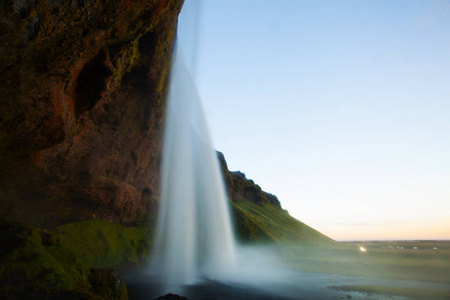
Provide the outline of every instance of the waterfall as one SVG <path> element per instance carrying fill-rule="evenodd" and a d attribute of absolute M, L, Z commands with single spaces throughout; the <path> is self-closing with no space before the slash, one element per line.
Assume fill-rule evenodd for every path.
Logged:
<path fill-rule="evenodd" d="M 235 265 L 235 246 L 224 184 L 217 156 L 211 142 L 209 131 L 195 83 L 180 53 L 177 49 L 173 62 L 167 110 L 163 151 L 161 200 L 152 263 L 152 268 L 167 285 L 183 285 L 192 283 L 201 278 L 218 280 L 223 279 L 231 272 Z"/>

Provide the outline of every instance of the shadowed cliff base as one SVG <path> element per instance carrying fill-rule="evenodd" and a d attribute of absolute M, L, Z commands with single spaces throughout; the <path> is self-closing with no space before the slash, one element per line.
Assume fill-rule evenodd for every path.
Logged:
<path fill-rule="evenodd" d="M 21 294 L 25 283 L 29 285 L 27 297 L 33 295 L 45 298 L 67 290 L 67 294 L 76 293 L 92 292 L 96 283 L 89 282 L 90 274 L 113 266 L 125 274 L 140 274 L 138 270 L 148 265 L 154 237 L 156 213 L 149 213 L 129 222 L 119 223 L 99 220 L 93 215 L 90 219 L 60 225 L 60 220 L 50 220 L 43 224 L 48 230 L 40 229 L 8 221 L 2 221 L 1 235 L 2 245 L 0 276 L 4 289 L 13 297 Z M 271 246 L 270 255 L 282 258 L 284 245 L 301 245 L 303 240 L 305 246 L 318 246 L 334 247 L 336 243 L 288 215 L 285 211 L 270 204 L 259 206 L 245 199 L 229 203 L 231 208 L 234 232 L 239 241 L 247 245 Z M 200 291 L 219 287 L 223 292 L 227 287 L 217 282 L 216 286 L 200 287 Z M 264 249 L 259 249 L 248 257 L 264 256 Z M 240 249 L 240 253 L 248 253 L 248 250 Z M 81 284 L 84 288 L 74 287 Z M 258 263 L 266 264 L 267 260 Z"/>
<path fill-rule="evenodd" d="M 269 243 L 265 240 L 257 242 L 258 247 L 249 239 L 239 251 L 242 255 L 240 260 L 241 272 L 234 277 L 233 283 L 206 281 L 187 288 L 184 293 L 172 291 L 192 299 L 257 299 L 316 299 L 322 294 L 344 297 L 351 295 L 353 299 L 364 299 L 368 297 L 380 299 L 447 299 L 450 292 L 449 288 L 450 278 L 447 271 L 450 266 L 450 241 L 406 242 L 369 242 L 335 243 L 332 247 L 327 243 L 318 243 L 314 246 L 288 243 Z M 118 266 L 120 276 L 126 284 L 130 299 L 154 299 L 167 293 L 156 283 L 141 269 L 147 265 L 151 246 L 151 217 L 122 225 L 98 220 L 78 222 L 61 226 L 52 231 L 39 229 L 3 220 L 0 227 L 1 251 L 0 275 L 4 296 L 12 298 L 21 296 L 30 299 L 50 299 L 63 296 L 68 299 L 83 299 L 83 295 L 105 295 L 112 292 L 107 286 L 117 281 L 116 272 L 108 271 L 110 266 Z M 361 246 L 366 248 L 366 252 L 359 251 Z M 101 293 L 100 287 L 107 289 Z M 279 277 L 284 271 L 285 277 Z"/>
<path fill-rule="evenodd" d="M 61 240 L 63 235 L 38 229 L 15 222 L 0 220 L 0 238 L 2 242 L 0 261 L 0 277 L 2 294 L 1 299 L 127 299 L 127 290 L 118 273 L 108 268 L 93 268 L 83 260 L 83 256 L 72 247 L 70 243 Z"/>

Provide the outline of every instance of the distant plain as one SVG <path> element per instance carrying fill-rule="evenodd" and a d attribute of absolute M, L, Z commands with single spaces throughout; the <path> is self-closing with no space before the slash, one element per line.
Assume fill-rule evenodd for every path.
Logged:
<path fill-rule="evenodd" d="M 283 247 L 283 256 L 286 260 L 286 265 L 304 272 L 337 274 L 346 276 L 366 278 L 368 282 L 332 285 L 328 287 L 338 291 L 366 295 L 361 299 L 380 299 L 380 297 L 388 297 L 387 299 L 420 299 L 450 299 L 450 241 L 362 241 L 360 242 L 344 242 L 340 243 L 342 247 L 333 249 L 329 248 Z"/>

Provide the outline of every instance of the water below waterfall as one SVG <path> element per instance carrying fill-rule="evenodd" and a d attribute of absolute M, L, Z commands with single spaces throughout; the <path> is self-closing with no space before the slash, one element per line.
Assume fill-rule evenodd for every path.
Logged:
<path fill-rule="evenodd" d="M 162 168 L 162 185 L 160 209 L 152 262 L 152 270 L 156 271 L 164 283 L 172 286 L 190 284 L 201 278 L 220 280 L 226 278 L 235 267 L 235 247 L 225 189 L 216 153 L 212 146 L 207 124 L 194 81 L 179 51 L 176 51 L 172 67 L 171 80 L 167 109 Z"/>

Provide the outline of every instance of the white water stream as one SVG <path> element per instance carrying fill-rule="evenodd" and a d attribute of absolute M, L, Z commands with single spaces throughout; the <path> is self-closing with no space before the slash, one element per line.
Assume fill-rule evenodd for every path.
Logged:
<path fill-rule="evenodd" d="M 192 283 L 202 278 L 218 280 L 224 279 L 235 268 L 235 247 L 225 189 L 216 152 L 212 145 L 208 128 L 195 84 L 179 51 L 176 50 L 172 68 L 171 81 L 167 109 L 162 168 L 162 188 L 160 209 L 152 263 L 152 267 L 167 285 L 183 285 Z"/>

